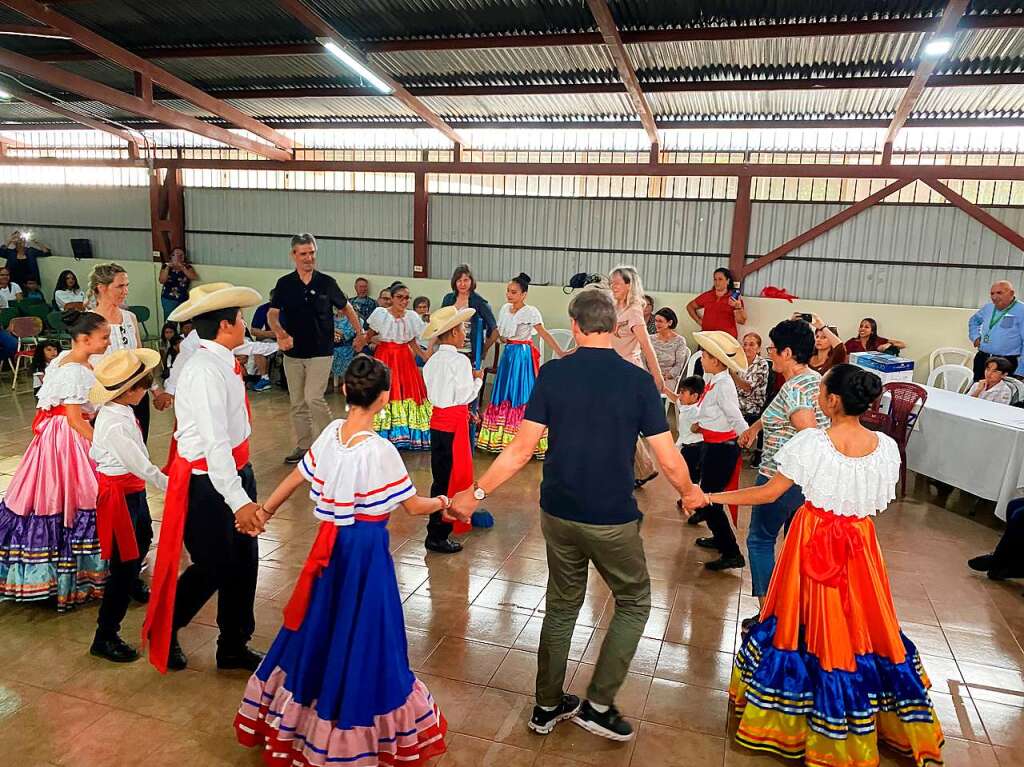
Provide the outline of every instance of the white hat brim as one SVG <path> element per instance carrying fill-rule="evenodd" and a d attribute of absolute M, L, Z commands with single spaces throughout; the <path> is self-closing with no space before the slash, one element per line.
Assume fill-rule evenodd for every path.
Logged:
<path fill-rule="evenodd" d="M 190 298 L 181 304 L 167 316 L 167 320 L 173 322 L 181 322 L 212 311 L 233 307 L 246 308 L 257 305 L 262 301 L 262 295 L 257 291 L 248 287 L 232 286 L 213 291 L 194 298 Z"/>
<path fill-rule="evenodd" d="M 423 332 L 421 337 L 425 340 L 430 340 L 467 321 L 476 314 L 476 310 L 472 308 L 460 309 L 452 316 L 442 323 L 434 324 L 433 317 Z"/>
<path fill-rule="evenodd" d="M 725 350 L 715 337 L 705 332 L 694 332 L 694 339 L 701 349 L 712 356 L 732 371 L 742 374 L 748 366 L 746 357 L 740 345 L 732 356 Z M 737 360 L 742 360 L 742 364 Z"/>

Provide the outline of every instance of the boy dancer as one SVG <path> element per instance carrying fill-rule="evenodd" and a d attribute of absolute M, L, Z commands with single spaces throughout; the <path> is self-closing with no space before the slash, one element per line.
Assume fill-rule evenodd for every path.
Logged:
<path fill-rule="evenodd" d="M 421 337 L 427 342 L 437 339 L 439 345 L 423 367 L 423 375 L 428 400 L 434 405 L 431 420 L 431 464 L 433 480 L 430 495 L 443 494 L 449 496 L 470 486 L 473 481 L 472 448 L 469 435 L 469 404 L 478 397 L 482 384 L 482 371 L 474 371 L 470 362 L 460 351 L 466 340 L 465 324 L 475 313 L 474 309 L 459 309 L 450 305 L 434 312 Z M 461 551 L 462 545 L 450 537 L 454 527 L 439 510 L 430 515 L 425 546 L 430 551 L 449 554 Z M 456 532 L 467 532 L 472 525 L 457 521 L 454 528 Z"/>
<path fill-rule="evenodd" d="M 250 421 L 245 386 L 233 350 L 244 342 L 245 327 L 240 309 L 258 304 L 262 298 L 255 289 L 227 286 L 190 298 L 171 313 L 170 321 L 191 320 L 202 341 L 199 349 L 186 361 L 177 384 L 175 403 L 177 453 L 169 466 L 169 479 L 150 603 L 143 629 L 143 638 L 151 643 L 150 662 L 160 671 L 184 669 L 188 662 L 177 641 L 176 632 L 191 621 L 215 591 L 218 595 L 218 668 L 256 670 L 262 656 L 246 647 L 255 627 L 253 610 L 258 566 L 257 534 L 263 529 L 256 501 L 255 479 L 249 460 Z M 193 563 L 177 578 L 182 542 Z"/>
<path fill-rule="evenodd" d="M 146 481 L 161 491 L 167 488 L 167 477 L 151 462 L 139 425 L 131 408 L 144 398 L 153 381 L 152 371 L 160 364 L 160 352 L 146 348 L 115 351 L 101 360 L 94 369 L 96 381 L 89 393 L 90 402 L 100 407 L 94 423 L 94 436 L 89 455 L 97 465 L 98 487 L 96 515 L 102 558 L 109 561 L 109 573 L 97 622 L 97 627 L 90 654 L 120 663 L 138 660 L 139 653 L 118 636 L 141 566 L 152 541 L 152 523 L 146 497 Z"/>

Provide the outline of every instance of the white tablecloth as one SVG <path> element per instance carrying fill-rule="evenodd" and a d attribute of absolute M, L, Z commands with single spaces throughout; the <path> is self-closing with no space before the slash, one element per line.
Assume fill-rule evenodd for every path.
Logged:
<path fill-rule="evenodd" d="M 1007 504 L 1024 486 L 1024 410 L 932 387 L 924 387 L 928 392 L 928 398 L 910 439 L 907 451 L 909 469 L 983 498 L 996 501 L 996 515 L 1005 521 Z"/>

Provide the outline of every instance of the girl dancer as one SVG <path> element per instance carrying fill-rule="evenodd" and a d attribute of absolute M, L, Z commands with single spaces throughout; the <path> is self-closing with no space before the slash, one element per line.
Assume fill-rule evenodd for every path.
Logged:
<path fill-rule="evenodd" d="M 391 373 L 379 360 L 360 355 L 347 367 L 344 386 L 350 418 L 331 422 L 292 473 L 273 492 L 264 505 L 264 518 L 274 513 L 304 481 L 311 482 L 310 498 L 315 504 L 314 515 L 322 525 L 285 612 L 285 623 L 260 667 L 250 679 L 234 725 L 241 744 L 263 748 L 264 762 L 271 767 L 309 767 L 327 764 L 376 765 L 415 765 L 445 751 L 444 736 L 447 725 L 430 693 L 409 668 L 403 615 L 386 525 L 391 511 L 401 505 L 409 514 L 424 515 L 449 508 L 447 497 L 426 498 L 418 496 L 395 446 L 372 431 L 374 419 L 388 404 Z"/>
<path fill-rule="evenodd" d="M 565 353 L 544 326 L 542 315 L 536 308 L 525 303 L 530 285 L 530 277 L 522 272 L 509 282 L 506 289 L 507 303 L 500 308 L 497 326 L 498 332 L 506 347 L 500 357 L 496 376 L 492 389 L 491 402 L 485 411 L 476 447 L 492 452 L 499 452 L 513 440 L 521 422 L 539 370 L 539 350 L 531 343 L 534 331 L 553 349 L 556 356 L 561 357 Z M 547 448 L 546 434 L 538 444 L 534 457 L 543 458 Z"/>
<path fill-rule="evenodd" d="M 388 308 L 378 307 L 368 318 L 367 343 L 376 342 L 375 356 L 389 368 L 393 377 L 390 401 L 378 413 L 374 423 L 376 431 L 400 449 L 425 450 L 430 449 L 430 426 L 431 410 L 421 372 L 414 362 L 417 355 L 427 359 L 430 355 L 418 346 L 417 341 L 425 326 L 421 318 L 408 308 L 410 297 L 409 289 L 401 283 L 391 285 L 392 304 Z"/>
<path fill-rule="evenodd" d="M 95 380 L 89 361 L 90 355 L 103 355 L 109 343 L 110 327 L 99 314 L 71 310 L 61 316 L 72 339 L 72 350 L 63 352 L 47 369 L 45 380 L 38 393 L 37 413 L 32 426 L 34 435 L 0 505 L 0 599 L 19 601 L 43 600 L 55 597 L 59 612 L 101 595 L 107 567 L 101 558 L 96 523 L 97 476 L 88 455 L 94 431 L 89 421 L 96 409 L 89 401 L 89 392 Z"/>
<path fill-rule="evenodd" d="M 930 685 L 915 646 L 900 630 L 883 559 L 871 519 L 894 499 L 900 464 L 898 448 L 888 436 L 863 428 L 858 418 L 882 392 L 878 376 L 849 364 L 839 364 L 824 376 L 819 395 L 820 408 L 831 420 L 831 428 L 801 430 L 776 453 L 777 473 L 764 485 L 733 492 L 706 494 L 708 503 L 751 505 L 772 502 L 797 483 L 807 500 L 795 515 L 758 621 L 751 629 L 735 659 L 730 695 L 740 718 L 736 738 L 744 746 L 831 767 L 859 767 L 879 764 L 878 739 L 913 759 L 918 766 L 941 763 L 942 731 L 927 691 Z"/>

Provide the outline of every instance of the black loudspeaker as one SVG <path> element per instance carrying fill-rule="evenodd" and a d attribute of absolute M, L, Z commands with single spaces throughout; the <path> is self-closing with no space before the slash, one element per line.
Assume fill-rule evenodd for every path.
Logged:
<path fill-rule="evenodd" d="M 79 239 L 71 238 L 70 243 L 75 260 L 90 259 L 93 257 L 92 249 L 90 240 L 86 239 Z"/>

